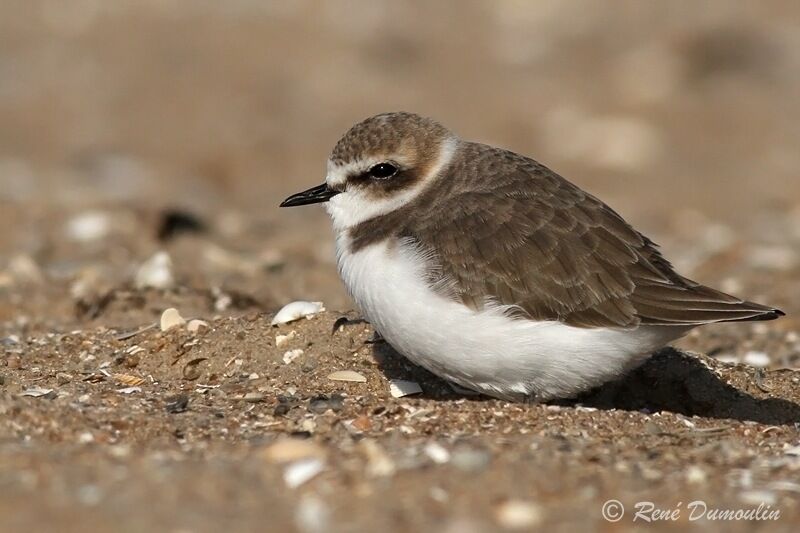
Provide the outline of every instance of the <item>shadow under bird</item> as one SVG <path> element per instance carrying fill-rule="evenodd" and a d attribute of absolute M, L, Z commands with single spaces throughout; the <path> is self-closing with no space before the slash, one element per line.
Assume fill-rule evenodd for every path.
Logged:
<path fill-rule="evenodd" d="M 337 143 L 328 161 L 326 183 L 288 197 L 281 208 L 325 202 L 335 232 L 338 270 L 352 298 L 383 338 L 409 360 L 456 384 L 498 398 L 511 400 L 567 398 L 616 378 L 642 363 L 656 350 L 698 326 L 710 323 L 775 319 L 783 314 L 780 310 L 734 297 L 678 275 L 652 241 L 637 231 L 610 207 L 533 159 L 506 150 L 461 139 L 434 120 L 409 113 L 387 113 L 371 117 L 353 126 Z"/>

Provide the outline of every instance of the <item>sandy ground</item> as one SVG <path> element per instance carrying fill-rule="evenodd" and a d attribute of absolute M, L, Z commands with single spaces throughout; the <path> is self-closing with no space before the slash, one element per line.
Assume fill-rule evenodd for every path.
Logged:
<path fill-rule="evenodd" d="M 2 531 L 491 531 L 502 529 L 564 531 L 678 529 L 795 531 L 800 523 L 800 111 L 799 11 L 793 2 L 678 4 L 645 6 L 621 2 L 617 12 L 595 2 L 477 2 L 395 3 L 74 1 L 67 10 L 61 2 L 11 0 L 0 6 L 0 525 Z M 609 203 L 656 241 L 683 274 L 727 291 L 782 308 L 788 316 L 775 322 L 712 326 L 695 331 L 624 379 L 576 399 L 544 405 L 511 404 L 461 392 L 409 363 L 378 341 L 347 298 L 336 275 L 330 229 L 321 208 L 278 211 L 283 196 L 321 182 L 326 154 L 344 129 L 364 116 L 395 108 L 432 114 L 467 138 L 494 143 L 537 157 Z M 325 311 L 289 324 L 270 325 L 282 305 L 300 299 L 324 302 Z M 162 331 L 158 322 L 168 307 L 202 323 Z M 674 518 L 649 523 L 634 517 L 637 502 L 649 502 Z M 759 520 L 721 520 L 716 511 L 760 508 Z M 392 397 L 391 380 L 415 381 L 422 393 Z M 601 514 L 608 500 L 618 500 L 626 512 L 616 523 Z"/>

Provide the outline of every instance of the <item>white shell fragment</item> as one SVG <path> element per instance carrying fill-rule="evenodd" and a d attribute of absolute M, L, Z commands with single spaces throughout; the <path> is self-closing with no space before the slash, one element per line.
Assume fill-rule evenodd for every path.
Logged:
<path fill-rule="evenodd" d="M 181 316 L 178 310 L 174 308 L 168 308 L 162 313 L 160 321 L 160 327 L 161 331 L 166 331 L 172 328 L 181 326 L 186 323 L 185 319 Z"/>
<path fill-rule="evenodd" d="M 343 370 L 334 372 L 328 375 L 328 379 L 335 381 L 358 382 L 364 383 L 368 379 L 363 375 L 357 372 L 350 370 Z"/>
<path fill-rule="evenodd" d="M 131 387 L 126 387 L 118 389 L 117 390 L 118 393 L 123 394 L 132 394 L 137 393 L 142 391 L 141 387 L 135 386 L 129 386 Z"/>
<path fill-rule="evenodd" d="M 789 447 L 784 450 L 784 454 L 792 456 L 800 457 L 800 445 L 798 445 L 793 447 Z"/>
<path fill-rule="evenodd" d="M 756 351 L 749 351 L 744 355 L 743 360 L 744 363 L 758 368 L 764 368 L 770 365 L 770 358 L 768 354 L 764 352 Z"/>
<path fill-rule="evenodd" d="M 173 286 L 175 282 L 172 270 L 172 261 L 169 255 L 165 252 L 161 251 L 154 255 L 140 266 L 135 275 L 135 285 L 137 289 L 151 288 L 160 289 L 167 289 Z"/>
<path fill-rule="evenodd" d="M 54 389 L 35 387 L 24 390 L 20 395 L 22 396 L 35 397 L 49 397 L 54 396 Z"/>
<path fill-rule="evenodd" d="M 418 383 L 405 380 L 395 380 L 390 380 L 390 393 L 393 397 L 398 398 L 410 395 L 422 393 L 422 389 Z"/>
<path fill-rule="evenodd" d="M 451 456 L 449 451 L 441 445 L 435 442 L 431 442 L 425 445 L 424 450 L 425 454 L 436 464 L 445 464 L 449 462 Z"/>
<path fill-rule="evenodd" d="M 510 529 L 530 529 L 540 524 L 543 518 L 541 507 L 535 503 L 522 500 L 509 500 L 498 505 L 495 512 L 497 521 L 501 526 Z"/>
<path fill-rule="evenodd" d="M 295 301 L 286 305 L 276 314 L 271 323 L 273 325 L 285 324 L 303 318 L 308 318 L 316 314 L 325 310 L 321 302 Z"/>
<path fill-rule="evenodd" d="M 109 234 L 111 227 L 111 220 L 107 213 L 99 211 L 88 211 L 71 218 L 67 223 L 66 228 L 66 232 L 70 239 L 80 242 L 88 242 L 102 239 Z"/>
<path fill-rule="evenodd" d="M 290 350 L 284 353 L 283 358 L 283 362 L 286 364 L 290 364 L 304 353 L 303 349 L 293 349 L 295 350 Z"/>
<path fill-rule="evenodd" d="M 289 464 L 284 471 L 283 477 L 285 482 L 288 487 L 293 489 L 298 487 L 309 481 L 323 471 L 324 467 L 324 462 L 316 458 L 305 459 Z"/>

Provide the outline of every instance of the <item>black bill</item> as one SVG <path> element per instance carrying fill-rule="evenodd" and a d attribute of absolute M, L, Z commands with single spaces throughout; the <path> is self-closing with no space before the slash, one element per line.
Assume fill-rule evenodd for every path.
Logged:
<path fill-rule="evenodd" d="M 301 192 L 292 195 L 285 199 L 280 205 L 280 207 L 291 207 L 325 202 L 342 191 L 339 191 L 328 188 L 327 184 L 322 184 Z"/>

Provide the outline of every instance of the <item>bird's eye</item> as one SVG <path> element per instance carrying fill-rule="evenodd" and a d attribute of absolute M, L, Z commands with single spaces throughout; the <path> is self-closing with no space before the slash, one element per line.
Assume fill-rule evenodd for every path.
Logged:
<path fill-rule="evenodd" d="M 370 177 L 378 179 L 385 179 L 390 178 L 396 174 L 398 170 L 394 165 L 387 163 L 380 163 L 373 166 L 369 169 L 369 173 Z"/>

